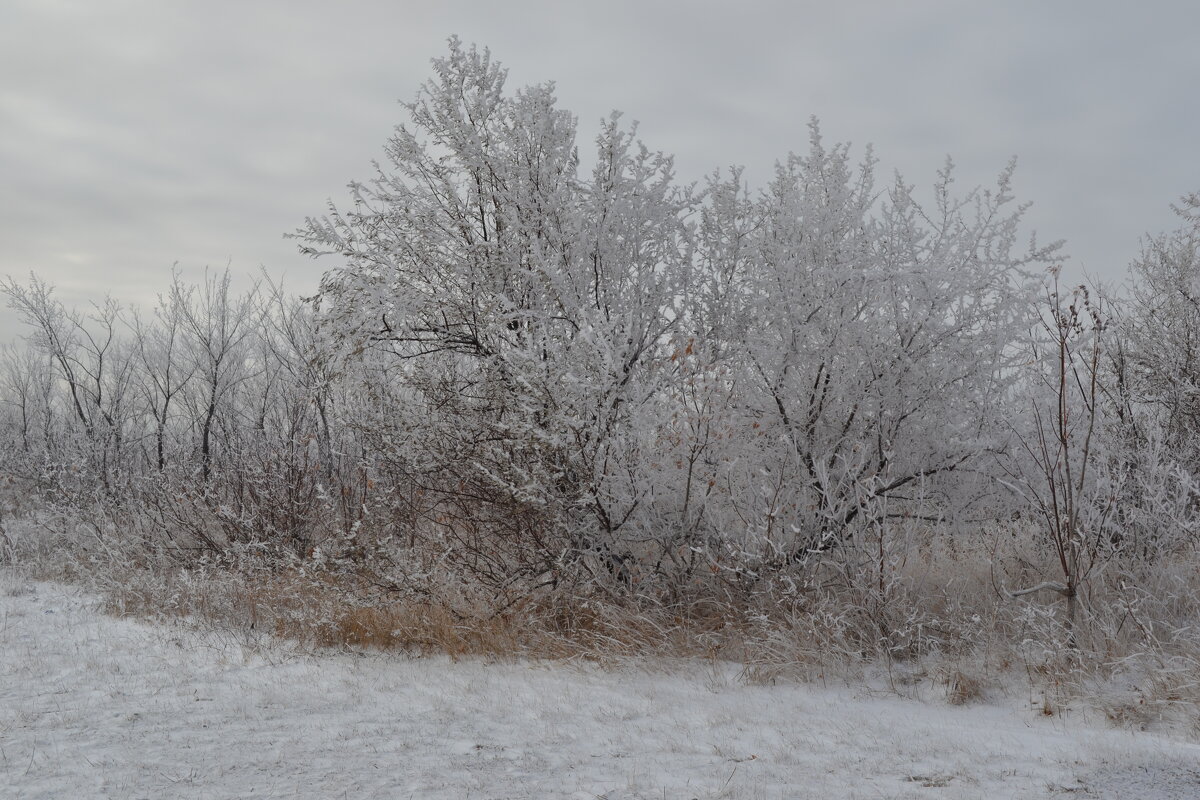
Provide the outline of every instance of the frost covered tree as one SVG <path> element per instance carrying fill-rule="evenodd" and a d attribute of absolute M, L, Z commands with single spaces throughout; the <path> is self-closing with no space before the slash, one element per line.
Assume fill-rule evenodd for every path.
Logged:
<path fill-rule="evenodd" d="M 701 196 L 674 183 L 671 159 L 640 144 L 615 114 L 600 128 L 591 175 L 580 175 L 574 117 L 556 107 L 551 84 L 504 93 L 504 72 L 484 53 L 453 40 L 393 136 L 373 182 L 352 184 L 352 205 L 313 219 L 298 233 L 306 252 L 340 259 L 322 281 L 323 323 L 378 402 L 366 426 L 404 476 L 438 499 L 425 506 L 425 522 L 501 585 L 517 574 L 554 582 L 569 568 L 630 583 L 661 576 L 676 584 L 733 553 L 753 552 L 760 567 L 797 565 L 814 552 L 862 542 L 861 532 L 899 516 L 941 519 L 961 510 L 961 479 L 944 480 L 999 447 L 998 406 L 1012 380 L 1013 346 L 1030 324 L 1029 269 L 1046 260 L 1054 248 L 1015 249 L 1022 208 L 1013 206 L 1007 169 L 995 190 L 952 196 L 950 167 L 942 173 L 928 209 L 901 180 L 882 193 L 874 184 L 872 156 L 856 168 L 845 146 L 825 147 L 814 122 L 809 152 L 783 161 L 767 190 L 752 196 L 736 170 L 727 180 L 715 175 Z M 496 553 L 519 542 L 519 569 Z"/>
<path fill-rule="evenodd" d="M 40 459 L 48 460 L 52 457 L 51 450 L 58 444 L 55 428 L 56 415 L 53 371 L 46 355 L 35 348 L 7 345 L 0 349 L 0 400 L 6 412 L 5 421 L 7 447 L 12 455 L 23 462 L 36 462 Z"/>
<path fill-rule="evenodd" d="M 1128 307 L 1123 328 L 1125 343 L 1123 370 L 1119 373 L 1134 402 L 1154 408 L 1170 446 L 1192 471 L 1200 467 L 1200 195 L 1192 194 L 1175 210 L 1184 223 L 1174 231 L 1150 237 L 1144 242 L 1141 254 L 1132 264 Z"/>
<path fill-rule="evenodd" d="M 106 490 L 122 470 L 124 453 L 128 444 L 134 391 L 132 386 L 133 358 L 127 343 L 120 337 L 120 305 L 110 297 L 94 305 L 88 314 L 67 308 L 54 296 L 53 287 L 32 275 L 28 284 L 22 284 L 10 278 L 0 281 L 0 293 L 7 295 L 9 305 L 32 330 L 28 343 L 54 367 L 55 379 L 64 387 L 69 411 L 71 448 L 83 463 L 70 466 L 76 472 L 86 465 L 87 470 L 98 477 Z M 60 443 L 60 450 L 69 442 L 65 431 Z"/>
<path fill-rule="evenodd" d="M 230 273 L 227 269 L 220 273 L 207 272 L 200 287 L 187 288 L 177 278 L 172 285 L 170 303 L 179 315 L 191 364 L 191 378 L 183 396 L 198 430 L 201 480 L 207 481 L 212 471 L 221 414 L 228 411 L 232 395 L 253 369 L 246 351 L 250 344 L 255 318 L 256 289 L 239 296 L 232 290 Z"/>
<path fill-rule="evenodd" d="M 128 322 L 138 365 L 136 376 L 138 390 L 153 421 L 153 462 L 159 473 L 167 468 L 168 431 L 179 400 L 196 370 L 196 362 L 185 355 L 184 309 L 181 304 L 186 295 L 179 289 L 179 279 L 176 275 L 171 293 L 160 297 L 149 321 L 134 309 Z"/>
<path fill-rule="evenodd" d="M 809 151 L 781 162 L 768 188 L 754 199 L 731 183 L 712 182 L 703 226 L 703 298 L 695 312 L 704 336 L 721 341 L 710 357 L 725 377 L 715 384 L 730 396 L 718 404 L 729 409 L 719 457 L 710 459 L 709 479 L 726 510 L 719 527 L 726 532 L 741 531 L 736 546 L 748 548 L 761 568 L 804 562 L 813 554 L 850 545 L 860 552 L 869 540 L 877 551 L 894 520 L 920 518 L 932 523 L 961 517 L 980 486 L 981 456 L 1005 447 L 1004 406 L 1020 358 L 1016 346 L 1031 323 L 1031 271 L 1048 259 L 1057 246 L 1016 249 L 1023 208 L 1012 204 L 1009 167 L 994 190 L 952 195 L 950 165 L 938 177 L 932 207 L 924 208 L 901 178 L 883 192 L 875 186 L 871 153 L 856 167 L 845 145 L 825 146 L 814 121 Z"/>
<path fill-rule="evenodd" d="M 649 489 L 638 454 L 653 443 L 652 429 L 639 424 L 670 368 L 662 349 L 678 325 L 692 263 L 685 214 L 693 203 L 687 191 L 673 186 L 671 159 L 637 143 L 614 114 L 596 139 L 596 164 L 589 178 L 580 177 L 573 116 L 556 108 L 552 84 L 503 94 L 505 74 L 486 54 L 452 40 L 449 56 L 434 62 L 436 75 L 406 107 L 412 121 L 398 128 L 387 146 L 388 161 L 370 184 L 353 184 L 353 207 L 310 220 L 301 234 L 309 253 L 338 255 L 346 264 L 327 273 L 321 287 L 326 323 L 338 332 L 345 348 L 373 360 L 370 391 L 386 397 L 386 419 L 371 424 L 394 431 L 389 440 L 409 477 L 440 496 L 428 519 L 474 558 L 495 548 L 472 533 L 481 527 L 521 542 L 530 556 L 519 568 L 550 577 L 564 561 L 597 554 L 608 570 L 623 570 L 615 537 L 645 501 Z M 508 580 L 513 564 L 495 563 L 494 582 Z"/>
<path fill-rule="evenodd" d="M 1151 561 L 1195 544 L 1200 533 L 1200 490 L 1196 478 L 1200 465 L 1200 195 L 1191 194 L 1174 208 L 1182 223 L 1176 230 L 1145 238 L 1140 256 L 1133 261 L 1124 301 L 1114 318 L 1103 378 L 1105 408 L 1109 418 L 1102 440 L 1107 450 L 1112 471 L 1124 475 L 1116 512 L 1117 539 L 1126 552 Z"/>

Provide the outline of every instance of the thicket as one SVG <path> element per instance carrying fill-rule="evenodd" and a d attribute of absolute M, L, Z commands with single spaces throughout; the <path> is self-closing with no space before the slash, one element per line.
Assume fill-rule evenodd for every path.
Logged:
<path fill-rule="evenodd" d="M 844 662 L 991 659 L 1063 676 L 1047 664 L 1184 677 L 1200 663 L 1196 632 L 1200 378 L 1200 197 L 1184 199 L 1179 230 L 1147 240 L 1126 292 L 1061 284 L 1058 246 L 1019 241 L 1024 210 L 1011 195 L 1011 164 L 993 187 L 956 194 L 948 161 L 924 203 L 902 178 L 878 185 L 873 154 L 824 143 L 814 121 L 807 150 L 780 162 L 766 187 L 752 191 L 737 169 L 681 186 L 669 156 L 646 148 L 614 113 L 581 158 L 573 115 L 557 107 L 551 84 L 504 92 L 505 73 L 488 55 L 454 42 L 392 136 L 375 177 L 294 233 L 302 249 L 330 265 L 315 295 L 296 299 L 266 279 L 239 293 L 226 270 L 190 286 L 177 277 L 149 312 L 108 301 L 83 311 L 65 308 L 38 277 L 0 283 L 10 309 L 29 325 L 26 344 L 4 349 L 0 369 L 0 467 L 9 485 L 6 557 L 71 565 L 76 574 L 124 585 L 124 603 L 271 617 L 277 629 L 334 641 L 483 650 L 700 653 L 742 659 L 764 674 Z M 197 574 L 227 588 L 221 599 L 198 600 Z M 1180 677 L 1158 697 L 1184 697 L 1191 680 Z M 38 520 L 18 537 L 13 520 L 25 512 Z"/>

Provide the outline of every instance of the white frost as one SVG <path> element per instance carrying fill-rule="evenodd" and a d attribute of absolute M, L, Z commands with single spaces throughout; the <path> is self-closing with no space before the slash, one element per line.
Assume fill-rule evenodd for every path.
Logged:
<path fill-rule="evenodd" d="M 622 798 L 1040 798 L 1045 797 L 1200 798 L 1200 746 L 1144 734 L 1102 729 L 1073 718 L 1048 718 L 992 706 L 953 707 L 792 685 L 743 686 L 731 671 L 687 670 L 670 675 L 563 665 L 513 665 L 387 655 L 296 655 L 281 645 L 248 647 L 230 634 L 210 634 L 107 617 L 96 610 L 96 600 L 73 589 L 0 576 L 0 798 Z"/>

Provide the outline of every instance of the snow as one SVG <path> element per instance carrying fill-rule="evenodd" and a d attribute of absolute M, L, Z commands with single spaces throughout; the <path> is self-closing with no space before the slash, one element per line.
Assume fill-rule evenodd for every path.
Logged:
<path fill-rule="evenodd" d="M 0 798 L 566 798 L 620 800 L 664 798 L 1147 798 L 1200 798 L 1200 746 L 1154 735 L 1109 729 L 1075 715 L 1045 718 L 1026 710 L 978 704 L 960 707 L 802 685 L 745 686 L 732 666 L 679 667 L 672 672 L 566 664 L 509 664 L 374 654 L 305 654 L 286 645 L 181 625 L 153 625 L 103 615 L 97 599 L 76 589 L 0 574 Z"/>

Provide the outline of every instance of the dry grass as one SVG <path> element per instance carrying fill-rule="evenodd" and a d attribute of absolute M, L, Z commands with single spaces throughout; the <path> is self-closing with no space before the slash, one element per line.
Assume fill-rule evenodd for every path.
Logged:
<path fill-rule="evenodd" d="M 964 672 L 960 669 L 950 668 L 945 679 L 947 702 L 953 705 L 963 705 L 980 700 L 983 696 L 983 684 L 981 680 Z"/>
<path fill-rule="evenodd" d="M 584 659 L 600 662 L 647 655 L 698 657 L 711 651 L 697 636 L 702 628 L 661 613 L 630 614 L 630 609 L 596 600 L 576 600 L 550 595 L 532 599 L 519 607 L 499 614 L 465 592 L 445 588 L 441 596 L 417 599 L 379 590 L 368 578 L 352 573 L 261 572 L 250 576 L 220 570 L 197 572 L 178 570 L 127 569 L 98 581 L 94 572 L 91 584 L 105 594 L 109 613 L 159 619 L 166 617 L 189 620 L 192 624 L 273 636 L 316 648 L 391 650 L 425 655 L 444 654 L 453 657 Z"/>

